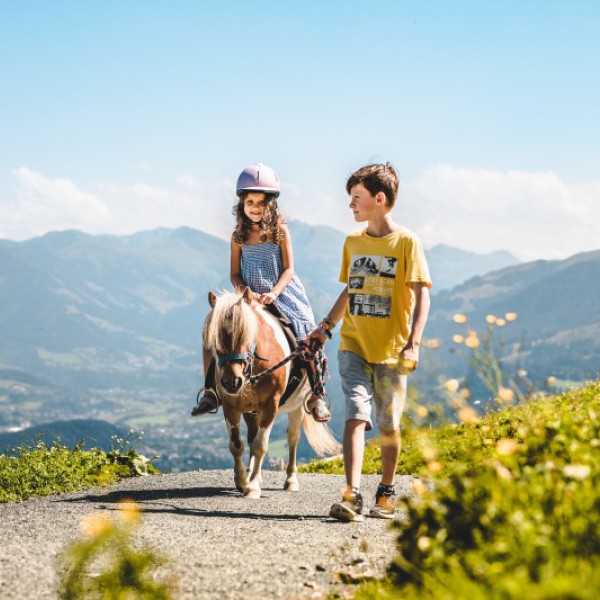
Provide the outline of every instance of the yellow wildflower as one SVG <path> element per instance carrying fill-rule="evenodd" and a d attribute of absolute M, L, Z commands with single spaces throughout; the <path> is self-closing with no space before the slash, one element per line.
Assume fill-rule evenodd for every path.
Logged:
<path fill-rule="evenodd" d="M 466 423 L 470 423 L 477 420 L 478 416 L 476 411 L 472 407 L 468 407 L 468 406 L 461 409 L 458 414 L 460 420 Z"/>
<path fill-rule="evenodd" d="M 136 522 L 139 518 L 140 514 L 140 508 L 138 504 L 134 501 L 129 499 L 122 499 L 118 501 L 118 506 L 123 520 L 128 523 L 132 523 Z"/>
<path fill-rule="evenodd" d="M 503 438 L 497 442 L 496 446 L 496 450 L 499 455 L 504 456 L 508 456 L 514 454 L 519 448 L 518 442 L 513 439 L 509 438 Z"/>
<path fill-rule="evenodd" d="M 83 517 L 80 523 L 80 529 L 83 534 L 92 537 L 97 537 L 112 529 L 113 525 L 112 521 L 107 516 L 96 514 L 90 514 Z"/>
<path fill-rule="evenodd" d="M 450 379 L 445 382 L 444 386 L 445 388 L 449 393 L 453 393 L 457 391 L 459 386 L 459 381 L 456 379 Z"/>
<path fill-rule="evenodd" d="M 503 402 L 512 402 L 514 399 L 514 392 L 510 388 L 500 387 L 498 393 L 498 398 Z"/>

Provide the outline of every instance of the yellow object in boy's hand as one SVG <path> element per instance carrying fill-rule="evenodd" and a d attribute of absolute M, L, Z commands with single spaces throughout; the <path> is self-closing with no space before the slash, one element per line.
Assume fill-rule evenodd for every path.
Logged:
<path fill-rule="evenodd" d="M 400 352 L 399 357 L 398 365 L 400 372 L 404 375 L 410 373 L 415 370 L 418 364 L 419 356 L 419 351 L 418 345 L 414 346 L 412 344 L 407 346 Z"/>
<path fill-rule="evenodd" d="M 410 358 L 405 357 L 403 354 L 400 354 L 398 365 L 399 370 L 402 375 L 408 374 L 415 370 L 418 364 L 418 361 Z"/>

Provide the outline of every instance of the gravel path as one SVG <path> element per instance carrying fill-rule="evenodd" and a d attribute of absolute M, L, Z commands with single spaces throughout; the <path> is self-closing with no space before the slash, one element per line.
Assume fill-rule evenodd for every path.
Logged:
<path fill-rule="evenodd" d="M 0 596 L 3 600 L 56 598 L 58 558 L 68 543 L 80 536 L 79 523 L 84 514 L 118 511 L 117 501 L 128 497 L 141 505 L 143 514 L 138 534 L 140 541 L 170 558 L 170 571 L 179 580 L 175 597 L 181 599 L 224 599 L 321 598 L 333 591 L 343 595 L 349 586 L 339 580 L 362 574 L 380 575 L 393 554 L 394 535 L 386 521 L 366 518 L 362 523 L 340 523 L 327 517 L 330 504 L 338 498 L 343 479 L 340 475 L 299 474 L 300 492 L 290 493 L 282 491 L 285 473 L 264 471 L 263 498 L 249 501 L 234 491 L 232 470 L 222 471 L 200 471 L 127 480 L 113 486 L 0 506 Z M 366 476 L 363 481 L 363 492 L 369 508 L 378 480 L 378 476 Z M 401 477 L 397 488 L 400 493 L 409 491 L 412 477 Z"/>

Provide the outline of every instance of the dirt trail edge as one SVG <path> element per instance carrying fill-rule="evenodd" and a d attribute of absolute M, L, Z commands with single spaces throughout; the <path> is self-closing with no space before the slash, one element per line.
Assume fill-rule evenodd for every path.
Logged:
<path fill-rule="evenodd" d="M 320 598 L 333 591 L 342 592 L 347 585 L 340 581 L 339 571 L 350 577 L 366 574 L 381 575 L 393 555 L 394 535 L 386 521 L 366 518 L 364 522 L 347 524 L 334 521 L 327 516 L 331 503 L 338 499 L 342 476 L 300 474 L 300 492 L 292 493 L 282 491 L 285 473 L 265 471 L 263 497 L 258 500 L 247 500 L 234 490 L 232 470 L 194 472 L 132 479 L 109 487 L 27 501 L 15 504 L 0 504 L 0 596 L 3 600 L 56 598 L 59 575 L 58 557 L 70 541 L 81 537 L 79 526 L 82 516 L 92 513 L 117 511 L 119 499 L 129 498 L 139 503 L 143 513 L 138 535 L 140 541 L 170 558 L 169 570 L 177 575 L 178 587 L 174 597 L 182 599 L 223 599 Z M 369 510 L 379 477 L 366 476 L 363 481 L 363 492 Z M 398 492 L 406 493 L 410 490 L 412 477 L 400 477 Z"/>

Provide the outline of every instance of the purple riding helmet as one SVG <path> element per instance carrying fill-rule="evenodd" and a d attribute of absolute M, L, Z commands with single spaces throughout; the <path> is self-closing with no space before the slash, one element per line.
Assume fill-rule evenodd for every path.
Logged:
<path fill-rule="evenodd" d="M 237 181 L 236 190 L 237 195 L 240 196 L 247 192 L 262 192 L 271 194 L 276 198 L 279 196 L 281 187 L 277 174 L 273 169 L 265 165 L 258 163 L 246 167 L 239 176 Z"/>

